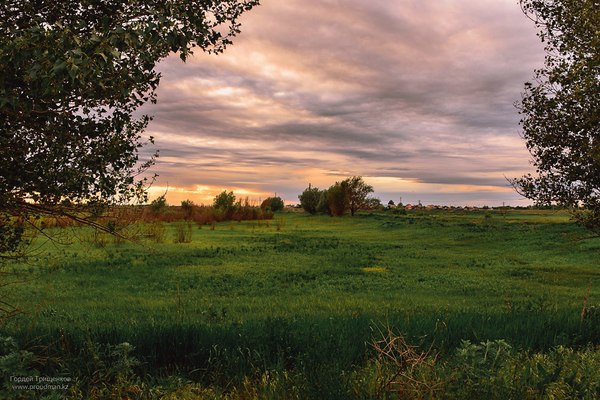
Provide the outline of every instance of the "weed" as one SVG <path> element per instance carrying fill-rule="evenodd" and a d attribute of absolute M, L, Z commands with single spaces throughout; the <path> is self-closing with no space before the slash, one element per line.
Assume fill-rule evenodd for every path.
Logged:
<path fill-rule="evenodd" d="M 42 365 L 48 374 L 68 372 L 76 379 L 70 398 L 306 398 L 490 398 L 598 398 L 598 349 L 591 347 L 600 343 L 600 319 L 594 307 L 586 302 L 583 320 L 581 294 L 596 277 L 599 239 L 565 243 L 564 233 L 580 234 L 583 230 L 567 223 L 569 217 L 528 212 L 508 212 L 506 219 L 493 216 L 493 229 L 482 226 L 483 213 L 410 213 L 408 217 L 392 214 L 335 218 L 287 213 L 277 215 L 270 230 L 259 213 L 253 220 L 229 224 L 236 229 L 216 229 L 218 218 L 197 205 L 191 218 L 210 225 L 212 229 L 194 230 L 194 240 L 184 247 L 164 238 L 176 236 L 179 224 L 185 235 L 193 223 L 177 219 L 182 210 L 169 207 L 160 217 L 131 227 L 156 244 L 151 249 L 128 241 L 117 246 L 109 241 L 102 250 L 87 241 L 64 249 L 35 238 L 40 253 L 31 264 L 11 263 L 5 268 L 28 278 L 11 293 L 10 302 L 37 312 L 15 316 L 2 325 L 2 335 L 17 338 L 28 346 L 16 349 L 59 361 Z M 127 342 L 132 348 L 117 355 L 116 345 Z M 391 331 L 373 332 L 371 326 L 384 323 Z M 498 338 L 504 338 L 514 349 L 503 348 Z M 589 287 L 588 302 L 597 294 L 595 287 Z M 139 364 L 118 361 L 119 357 L 139 360 Z M 72 231 L 82 236 L 87 228 L 73 227 Z M 15 398 L 0 392 L 0 397 Z M 57 268 L 39 268 L 51 264 Z"/>
<path fill-rule="evenodd" d="M 280 216 L 281 217 L 279 217 L 275 219 L 276 231 L 281 231 L 284 226 L 285 228 L 285 222 L 286 222 L 284 218 Z"/>
<path fill-rule="evenodd" d="M 175 227 L 174 236 L 174 243 L 190 243 L 192 240 L 192 234 L 193 232 L 192 227 L 192 223 L 188 221 L 183 221 L 174 223 Z"/>
<path fill-rule="evenodd" d="M 433 373 L 436 361 L 436 356 L 431 354 L 431 349 L 427 351 L 420 351 L 418 347 L 409 345 L 403 336 L 395 334 L 389 327 L 386 333 L 380 332 L 382 339 L 375 341 L 372 345 L 377 355 L 377 364 L 380 371 L 388 370 L 386 373 L 380 373 L 382 379 L 376 393 L 379 398 L 384 392 L 393 393 L 399 398 L 421 398 L 425 393 L 428 398 L 435 397 L 443 387 L 443 381 L 437 379 Z"/>
<path fill-rule="evenodd" d="M 159 221 L 156 221 L 145 224 L 145 236 L 150 239 L 156 243 L 164 243 L 166 238 L 166 229 L 163 222 Z"/>

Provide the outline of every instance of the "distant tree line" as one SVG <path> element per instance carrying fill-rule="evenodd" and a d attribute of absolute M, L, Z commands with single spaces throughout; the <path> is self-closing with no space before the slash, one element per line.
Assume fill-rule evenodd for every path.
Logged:
<path fill-rule="evenodd" d="M 146 221 L 161 221 L 170 222 L 183 219 L 189 221 L 194 221 L 201 225 L 206 224 L 223 221 L 234 220 L 239 221 L 244 220 L 273 219 L 273 213 L 284 209 L 284 201 L 279 197 L 270 197 L 264 200 L 260 206 L 252 205 L 248 198 L 244 199 L 238 199 L 232 191 L 225 190 L 214 197 L 212 205 L 198 205 L 190 200 L 186 200 L 182 201 L 180 207 L 170 206 L 168 205 L 164 194 L 153 200 L 149 205 L 145 207 L 139 220 Z"/>
<path fill-rule="evenodd" d="M 341 216 L 349 212 L 353 217 L 358 210 L 371 209 L 381 206 L 381 202 L 377 199 L 369 196 L 373 191 L 373 187 L 365 183 L 362 177 L 358 176 L 353 176 L 334 184 L 327 189 L 322 190 L 310 184 L 298 197 L 302 208 L 307 212 L 311 214 L 322 213 L 326 213 L 333 216 Z"/>

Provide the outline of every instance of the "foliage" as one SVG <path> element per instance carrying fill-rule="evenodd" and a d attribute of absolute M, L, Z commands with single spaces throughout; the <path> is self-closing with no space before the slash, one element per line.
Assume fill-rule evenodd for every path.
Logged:
<path fill-rule="evenodd" d="M 403 336 L 395 334 L 389 327 L 387 333 L 383 334 L 381 339 L 373 341 L 372 346 L 378 356 L 374 363 L 379 371 L 376 377 L 380 378 L 377 387 L 373 388 L 380 398 L 385 392 L 397 393 L 398 397 L 419 398 L 426 394 L 428 398 L 433 398 L 442 393 L 443 380 L 435 376 L 434 372 L 436 357 L 428 351 L 422 351 L 416 346 L 408 344 Z"/>
<path fill-rule="evenodd" d="M 143 233 L 144 237 L 148 238 L 152 240 L 156 243 L 164 243 L 166 235 L 166 229 L 162 221 L 154 221 L 145 224 Z"/>
<path fill-rule="evenodd" d="M 295 396 L 304 399 L 398 398 L 402 387 L 418 398 L 562 398 L 570 398 L 593 398 L 597 390 L 599 358 L 600 321 L 595 310 L 599 293 L 595 284 L 590 287 L 587 318 L 581 320 L 582 300 L 590 281 L 595 279 L 600 238 L 580 240 L 586 230 L 569 223 L 567 212 L 530 210 L 508 211 L 505 220 L 497 209 L 475 211 L 451 210 L 422 211 L 401 216 L 390 213 L 368 213 L 342 219 L 285 212 L 282 227 L 259 220 L 215 223 L 215 230 L 195 229 L 190 244 L 173 244 L 178 222 L 160 222 L 166 234 L 165 243 L 157 244 L 150 238 L 140 238 L 140 243 L 108 244 L 101 250 L 83 241 L 58 249 L 38 238 L 39 254 L 32 264 L 11 263 L 24 282 L 10 297 L 2 298 L 27 311 L 2 325 L 2 335 L 17 338 L 21 349 L 35 353 L 44 375 L 60 376 L 61 371 L 77 380 L 71 398 L 259 398 Z M 377 326 L 388 324 L 405 342 L 394 353 L 398 361 L 415 361 L 431 349 L 424 363 L 399 369 L 379 355 L 372 345 L 381 338 Z M 135 348 L 129 355 L 140 361 L 130 375 L 110 370 L 120 359 L 110 355 L 112 347 L 125 341 Z M 498 348 L 484 345 L 502 338 L 513 347 L 494 361 Z M 464 340 L 477 347 L 468 358 L 460 358 L 457 351 L 466 347 Z M 72 226 L 63 230 L 82 234 L 91 230 L 87 227 Z M 182 216 L 180 207 L 171 207 L 163 216 Z M 493 215 L 493 223 L 485 224 L 485 214 Z M 150 223 L 139 224 L 142 232 Z"/>
<path fill-rule="evenodd" d="M 74 205 L 92 205 L 108 202 L 126 202 L 132 199 L 145 200 L 145 179 L 136 181 L 136 177 L 153 163 L 156 155 L 142 156 L 139 149 L 153 138 L 143 139 L 142 133 L 150 120 L 148 116 L 136 117 L 138 108 L 148 101 L 155 102 L 160 73 L 155 68 L 158 62 L 174 51 L 185 61 L 195 47 L 211 52 L 221 53 L 239 31 L 239 16 L 259 3 L 255 0 L 222 0 L 210 1 L 182 0 L 165 2 L 131 1 L 123 2 L 39 1 L 7 0 L 0 7 L 0 121 L 0 211 L 13 215 L 25 216 L 32 214 L 66 215 L 77 219 L 82 210 Z"/>
<path fill-rule="evenodd" d="M 274 212 L 280 211 L 284 209 L 285 205 L 282 199 L 281 198 L 276 196 L 277 197 L 270 197 L 264 200 L 261 204 L 260 208 L 263 210 L 268 210 Z"/>
<path fill-rule="evenodd" d="M 8 253 L 12 253 L 16 251 L 21 243 L 24 231 L 24 224 L 22 219 L 12 217 L 9 213 L 0 213 L 0 255 L 4 255 Z"/>
<path fill-rule="evenodd" d="M 368 197 L 369 194 L 373 192 L 373 187 L 365 183 L 362 177 L 358 176 L 355 176 L 348 178 L 343 182 L 347 182 L 348 207 L 353 217 L 357 211 L 363 209 L 368 208 L 372 205 L 371 201 Z"/>
<path fill-rule="evenodd" d="M 546 55 L 545 66 L 535 72 L 536 83 L 527 83 L 519 106 L 523 135 L 537 171 L 537 176 L 528 175 L 511 182 L 519 192 L 541 204 L 557 204 L 576 208 L 583 206 L 587 211 L 574 214 L 579 223 L 600 232 L 600 35 L 597 29 L 600 24 L 600 8 L 596 0 L 521 0 L 522 9 L 535 23 L 540 30 L 538 35 L 545 44 Z"/>
<path fill-rule="evenodd" d="M 301 207 L 307 212 L 311 214 L 316 214 L 318 209 L 319 202 L 321 195 L 321 191 L 316 187 L 312 187 L 310 183 L 308 187 L 297 197 L 299 198 Z"/>
<path fill-rule="evenodd" d="M 164 194 L 154 199 L 150 204 L 150 209 L 154 215 L 159 215 L 163 213 L 167 207 L 167 203 L 166 199 L 165 194 Z"/>
<path fill-rule="evenodd" d="M 361 176 L 355 176 L 346 179 L 331 186 L 320 198 L 317 207 L 318 211 L 325 211 L 334 216 L 343 216 L 348 210 L 353 217 L 357 211 L 363 209 L 378 209 L 381 203 L 378 199 L 369 198 L 368 195 L 373 192 L 373 187 L 366 184 Z"/>
<path fill-rule="evenodd" d="M 391 210 L 392 213 L 398 215 L 407 215 L 407 211 L 405 207 L 401 205 L 399 205 L 397 206 Z"/>
<path fill-rule="evenodd" d="M 258 207 L 250 205 L 248 201 L 243 203 L 239 201 L 231 203 L 231 198 L 224 202 L 227 203 L 220 208 L 215 208 L 214 206 L 196 205 L 189 201 L 182 202 L 182 206 L 170 206 L 160 200 L 161 205 L 157 205 L 156 210 L 154 209 L 152 204 L 140 208 L 136 207 L 136 212 L 133 216 L 128 216 L 129 220 L 146 223 L 141 228 L 142 231 L 148 231 L 152 230 L 147 226 L 157 223 L 174 223 L 180 221 L 194 222 L 200 227 L 203 225 L 218 222 L 234 220 L 239 221 L 248 220 L 269 219 L 273 218 L 273 213 L 269 210 L 262 210 Z M 148 237 L 156 236 L 149 233 L 144 233 Z M 157 236 L 164 238 L 164 235 Z M 123 207 L 115 207 L 118 209 Z"/>
<path fill-rule="evenodd" d="M 174 243 L 190 243 L 192 240 L 192 223 L 188 221 L 184 222 L 179 222 L 175 224 L 175 230 Z"/>
<path fill-rule="evenodd" d="M 224 211 L 226 212 L 233 209 L 235 203 L 236 197 L 232 191 L 227 192 L 226 190 L 215 196 L 213 203 L 213 207 L 218 210 Z"/>
<path fill-rule="evenodd" d="M 349 204 L 348 186 L 348 182 L 344 180 L 345 181 L 337 182 L 327 190 L 327 203 L 329 211 L 332 216 L 343 216 L 348 208 Z"/>
<path fill-rule="evenodd" d="M 332 399 L 491 399 L 596 399 L 600 393 L 600 349 L 589 346 L 577 350 L 560 346 L 541 352 L 513 351 L 510 345 L 502 339 L 474 344 L 466 340 L 449 356 L 430 350 L 426 352 L 408 343 L 404 337 L 393 333 L 383 339 L 369 338 L 375 352 L 365 352 L 363 360 L 344 371 L 332 370 L 333 365 L 322 364 L 314 372 L 302 364 L 289 368 L 282 365 L 260 365 L 269 359 L 267 348 L 251 351 L 240 348 L 231 352 L 214 345 L 209 352 L 215 368 L 212 379 L 191 379 L 180 372 L 143 374 L 143 366 L 134 354 L 135 348 L 126 342 L 115 345 L 106 345 L 88 340 L 78 357 L 61 357 L 61 362 L 55 364 L 52 377 L 62 377 L 67 384 L 68 390 L 53 391 L 48 389 L 37 391 L 37 395 L 45 394 L 49 398 L 74 399 L 86 398 L 93 399 L 128 398 L 147 399 L 197 399 L 200 394 L 202 399 L 257 399 L 272 398 L 295 399 L 322 399 L 325 392 Z M 17 342 L 8 337 L 12 349 L 4 356 L 0 356 L 0 370 L 4 372 L 5 384 L 0 390 L 0 395 L 7 398 L 36 398 L 32 392 L 16 387 L 17 383 L 8 381 L 11 376 L 27 377 L 40 376 L 32 367 L 33 353 L 19 349 Z M 227 375 L 224 368 L 235 367 L 233 363 L 249 365 L 248 371 L 241 375 Z M 273 327 L 273 339 L 281 343 L 284 326 L 279 329 Z"/>
<path fill-rule="evenodd" d="M 196 207 L 193 201 L 189 200 L 185 200 L 181 202 L 181 208 L 183 212 L 185 220 L 189 220 L 193 218 L 193 215 L 195 207 Z"/>
<path fill-rule="evenodd" d="M 320 190 L 319 193 L 319 198 L 317 206 L 317 212 L 331 214 L 331 210 L 330 209 L 328 199 L 328 190 L 326 189 L 324 190 Z"/>
<path fill-rule="evenodd" d="M 15 339 L 11 337 L 4 337 L 0 336 L 0 373 L 2 386 L 0 390 L 0 396 L 3 392 L 13 395 L 17 394 L 11 389 L 14 382 L 11 382 L 11 377 L 16 376 L 29 376 L 37 373 L 32 367 L 35 356 L 32 352 L 20 349 L 19 345 Z"/>
<path fill-rule="evenodd" d="M 370 210 L 374 210 L 383 211 L 387 208 L 382 204 L 381 199 L 373 197 L 369 197 L 371 198 L 367 198 L 364 204 L 364 209 Z"/>

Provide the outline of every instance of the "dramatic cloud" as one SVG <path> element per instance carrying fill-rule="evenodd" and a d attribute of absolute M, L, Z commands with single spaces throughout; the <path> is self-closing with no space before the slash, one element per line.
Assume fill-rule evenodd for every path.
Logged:
<path fill-rule="evenodd" d="M 160 175 L 155 192 L 169 188 L 169 201 L 176 202 L 186 198 L 206 203 L 223 188 L 256 199 L 276 193 L 292 202 L 309 183 L 324 188 L 347 176 L 362 175 L 385 203 L 389 200 L 445 204 L 516 204 L 522 200 L 508 187 L 505 177 L 517 177 L 527 171 L 529 157 L 518 135 L 518 115 L 514 106 L 525 83 L 544 59 L 532 22 L 523 16 L 516 0 L 405 0 L 401 1 L 267 0 L 244 18 L 241 34 L 223 55 L 198 54 L 184 65 L 177 57 L 166 59 L 160 66 L 163 76 L 158 95 L 159 103 L 144 110 L 155 116 L 148 133 L 154 135 L 162 156 L 153 170 Z"/>

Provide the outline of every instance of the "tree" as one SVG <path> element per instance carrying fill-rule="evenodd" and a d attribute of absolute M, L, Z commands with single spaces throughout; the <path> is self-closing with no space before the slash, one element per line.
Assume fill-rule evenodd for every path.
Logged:
<path fill-rule="evenodd" d="M 355 176 L 345 180 L 346 186 L 347 204 L 352 216 L 356 213 L 356 211 L 370 207 L 370 203 L 368 195 L 373 192 L 373 187 L 366 184 L 361 176 Z"/>
<path fill-rule="evenodd" d="M 224 191 L 214 197 L 213 206 L 215 209 L 227 212 L 231 211 L 234 207 L 236 197 L 232 191 L 226 192 L 228 191 Z"/>
<path fill-rule="evenodd" d="M 166 194 L 164 194 L 154 199 L 150 204 L 150 209 L 155 216 L 161 215 L 166 209 L 168 205 L 166 199 Z"/>
<path fill-rule="evenodd" d="M 381 203 L 379 199 L 372 199 L 367 196 L 374 191 L 372 186 L 366 184 L 361 176 L 355 176 L 339 182 L 337 182 L 326 190 L 320 191 L 310 186 L 299 196 L 300 200 L 305 199 L 307 204 L 305 210 L 311 210 L 312 203 L 309 202 L 317 199 L 316 204 L 315 212 L 326 212 L 333 216 L 343 216 L 348 210 L 353 217 L 357 211 L 363 209 L 377 208 Z"/>
<path fill-rule="evenodd" d="M 14 217 L 26 218 L 32 214 L 59 214 L 81 219 L 81 215 L 75 206 L 126 202 L 134 198 L 145 200 L 144 180 L 139 180 L 138 175 L 153 163 L 154 156 L 140 157 L 140 148 L 153 138 L 143 139 L 142 133 L 150 120 L 149 116 L 136 117 L 135 111 L 147 101 L 155 102 L 160 76 L 155 67 L 159 61 L 174 51 L 185 61 L 196 47 L 212 53 L 222 52 L 239 30 L 239 16 L 257 4 L 259 0 L 246 0 L 100 1 L 5 0 L 0 7 L 0 169 L 0 230 L 8 230 L 19 237 L 19 228 Z M 0 252 L 13 251 L 18 240 L 0 241 Z"/>
<path fill-rule="evenodd" d="M 345 181 L 337 182 L 327 190 L 327 201 L 329 212 L 332 216 L 343 216 L 348 208 L 349 203 L 348 188 L 348 184 L 347 180 L 343 180 Z"/>
<path fill-rule="evenodd" d="M 285 204 L 282 198 L 277 196 L 271 199 L 271 211 L 274 212 L 282 211 L 285 207 Z"/>
<path fill-rule="evenodd" d="M 538 34 L 546 48 L 545 67 L 535 71 L 536 83 L 525 83 L 525 91 L 518 106 L 522 118 L 520 124 L 527 147 L 532 156 L 536 172 L 536 176 L 528 175 L 510 181 L 517 191 L 540 205 L 556 204 L 575 208 L 584 207 L 585 211 L 577 211 L 573 214 L 579 222 L 600 232 L 600 5 L 597 0 L 521 0 L 522 9 L 535 23 L 540 30 Z"/>
<path fill-rule="evenodd" d="M 185 220 L 189 220 L 193 218 L 194 210 L 196 206 L 193 201 L 189 200 L 185 200 L 181 202 L 181 207 L 184 217 Z"/>
<path fill-rule="evenodd" d="M 317 212 L 322 213 L 332 214 L 329 206 L 328 195 L 328 189 L 324 189 L 319 191 L 319 200 L 317 206 Z"/>
<path fill-rule="evenodd" d="M 309 182 L 309 186 L 298 197 L 300 201 L 301 207 L 307 212 L 311 214 L 315 214 L 317 212 L 320 198 L 321 197 L 321 193 L 319 189 L 314 186 L 313 188 Z"/>
<path fill-rule="evenodd" d="M 365 204 L 365 209 L 370 210 L 377 210 L 381 211 L 386 209 L 385 208 L 382 203 L 380 199 L 375 197 L 368 197 Z"/>
<path fill-rule="evenodd" d="M 270 197 L 264 200 L 261 204 L 260 208 L 263 210 L 267 210 L 273 212 L 275 212 L 283 210 L 285 206 L 284 202 L 280 197 L 276 196 L 277 197 Z"/>

